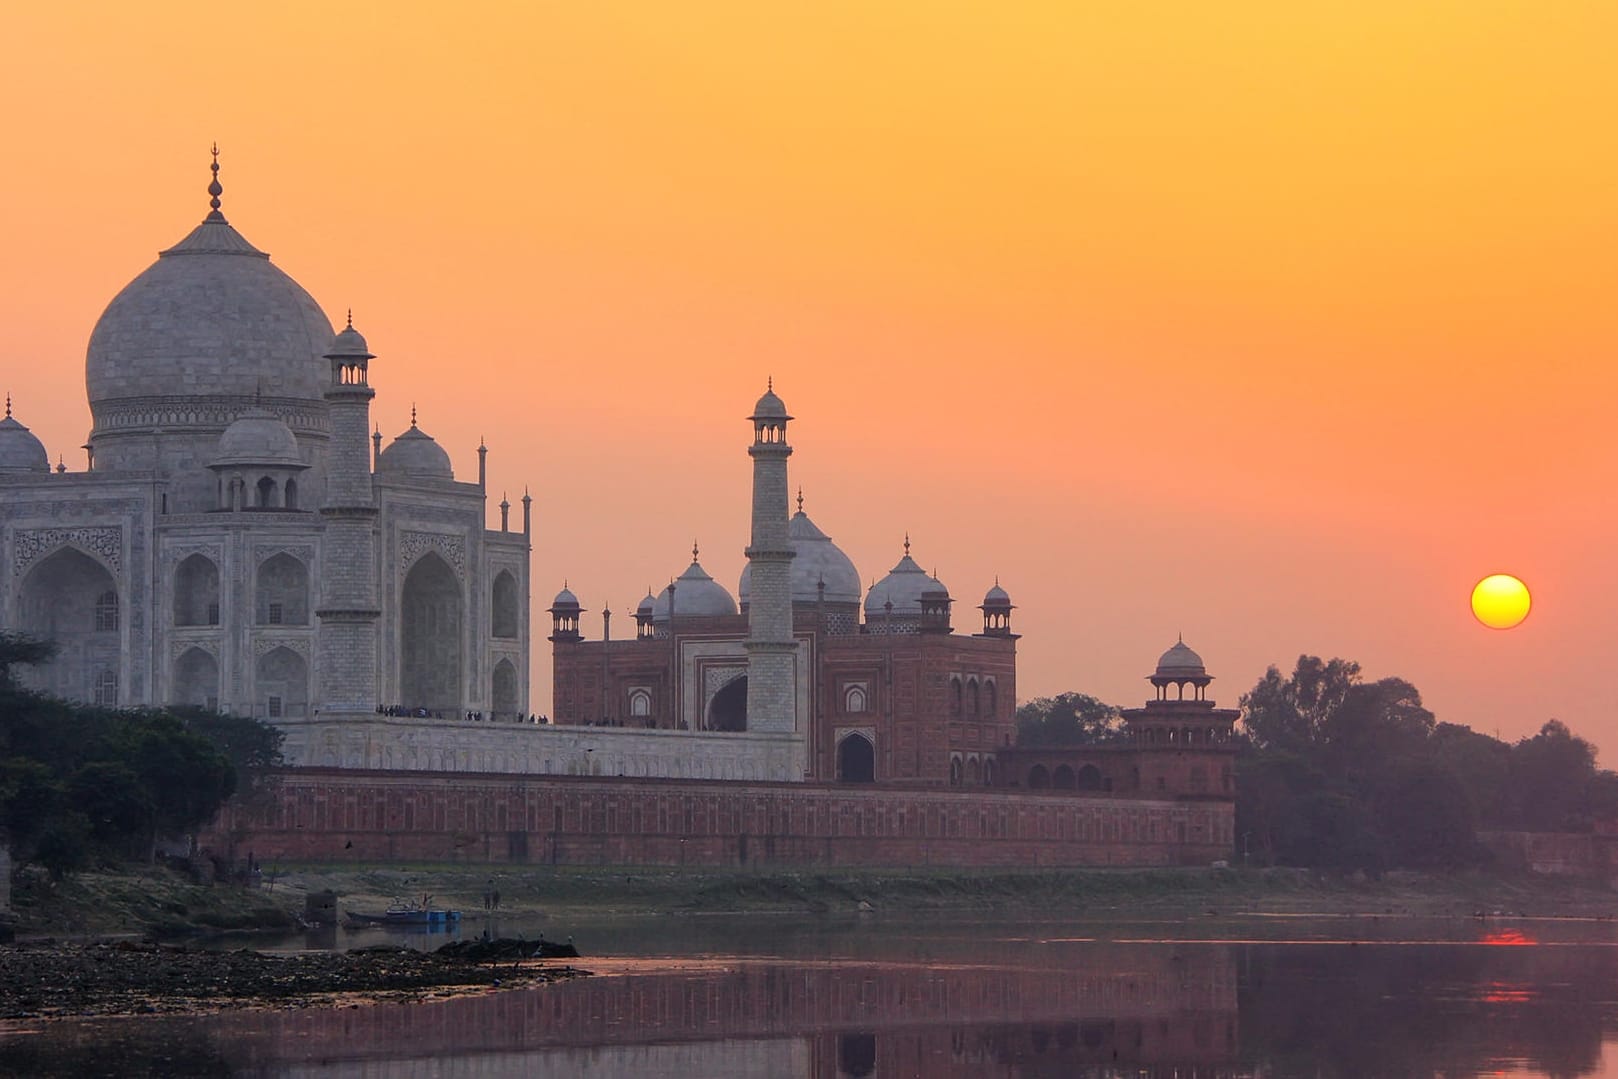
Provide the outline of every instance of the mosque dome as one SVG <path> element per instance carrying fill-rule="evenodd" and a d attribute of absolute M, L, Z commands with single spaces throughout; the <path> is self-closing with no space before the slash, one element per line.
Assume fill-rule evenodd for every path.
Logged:
<path fill-rule="evenodd" d="M 377 471 L 383 474 L 447 480 L 454 480 L 451 463 L 447 452 L 428 435 L 417 427 L 413 421 L 411 427 L 395 439 L 378 457 Z"/>
<path fill-rule="evenodd" d="M 789 536 L 795 555 L 791 563 L 791 598 L 793 603 L 814 603 L 820 600 L 819 585 L 824 582 L 826 603 L 858 604 L 861 597 L 861 581 L 855 566 L 845 553 L 802 511 L 801 506 L 789 521 Z M 744 604 L 749 601 L 751 567 L 751 562 L 744 567 L 739 582 L 738 596 Z"/>
<path fill-rule="evenodd" d="M 656 598 L 649 590 L 648 593 L 640 602 L 637 607 L 636 613 L 637 617 L 649 617 L 654 614 L 656 605 Z"/>
<path fill-rule="evenodd" d="M 0 473 L 25 473 L 32 472 L 49 473 L 50 466 L 46 449 L 37 437 L 12 416 L 8 396 L 5 415 L 0 421 Z"/>
<path fill-rule="evenodd" d="M 254 408 L 243 413 L 225 429 L 219 440 L 217 453 L 209 463 L 210 467 L 241 466 L 266 466 L 284 468 L 302 468 L 307 467 L 299 452 L 295 437 L 289 427 L 270 411 Z"/>
<path fill-rule="evenodd" d="M 578 598 L 565 584 L 564 588 L 557 593 L 552 603 L 552 608 L 562 608 L 567 607 L 576 608 L 580 606 Z"/>
<path fill-rule="evenodd" d="M 251 398 L 255 396 L 320 402 L 331 375 L 323 354 L 333 341 L 332 325 L 310 295 L 234 229 L 219 211 L 216 161 L 211 213 L 180 242 L 160 253 L 159 258 L 113 298 L 94 327 L 87 350 L 86 379 L 89 401 L 99 427 L 109 425 L 106 407 L 119 400 L 151 398 Z"/>
<path fill-rule="evenodd" d="M 1010 595 L 999 584 L 998 579 L 985 595 L 982 607 L 1007 608 L 1012 606 Z"/>
<path fill-rule="evenodd" d="M 925 572 L 909 555 L 909 542 L 907 538 L 905 545 L 905 554 L 884 579 L 873 585 L 866 596 L 865 609 L 867 619 L 885 616 L 890 610 L 887 605 L 891 603 L 891 614 L 904 617 L 919 617 L 922 613 L 922 596 L 939 593 L 947 597 L 948 591 L 944 584 Z"/>
<path fill-rule="evenodd" d="M 732 596 L 704 570 L 697 558 L 694 547 L 692 563 L 674 582 L 675 592 L 674 597 L 676 614 L 681 617 L 696 616 L 704 617 L 736 615 L 739 609 Z M 653 609 L 654 622 L 667 622 L 669 618 L 669 589 L 665 588 L 656 598 Z"/>
<path fill-rule="evenodd" d="M 1202 678 L 1207 677 L 1205 666 L 1200 656 L 1180 640 L 1160 657 L 1153 677 L 1161 679 L 1189 678 Z"/>

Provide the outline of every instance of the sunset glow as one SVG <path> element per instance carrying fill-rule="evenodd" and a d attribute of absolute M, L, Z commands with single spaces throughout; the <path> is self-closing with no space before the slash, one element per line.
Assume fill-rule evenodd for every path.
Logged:
<path fill-rule="evenodd" d="M 626 625 L 640 596 L 684 569 L 694 535 L 712 574 L 734 592 L 748 539 L 748 410 L 770 375 L 794 414 L 792 486 L 869 582 L 896 562 L 907 530 L 919 562 L 950 586 L 960 632 L 997 576 L 1016 601 L 1022 697 L 1076 690 L 1139 705 L 1153 659 L 1182 631 L 1217 678 L 1209 694 L 1232 708 L 1271 663 L 1289 671 L 1301 652 L 1358 660 L 1369 678 L 1406 677 L 1440 719 L 1517 739 L 1555 715 L 1604 748 L 1618 745 L 1607 652 L 1618 635 L 1618 446 L 1610 416 L 1618 391 L 1618 179 L 1617 4 L 1017 5 L 695 3 L 136 5 L 32 4 L 8 11 L 0 83 L 8 108 L 0 384 L 56 463 L 85 467 L 84 343 L 108 300 L 207 212 L 208 144 L 219 141 L 225 214 L 341 324 L 347 308 L 373 348 L 374 417 L 389 438 L 419 420 L 472 479 L 480 437 L 489 445 L 490 505 L 534 493 L 534 614 L 567 578 L 597 636 L 604 604 Z M 1458 596 L 1494 564 L 1532 581 L 1540 609 L 1514 633 L 1480 633 Z M 547 711 L 549 646 L 540 641 L 533 708 Z"/>

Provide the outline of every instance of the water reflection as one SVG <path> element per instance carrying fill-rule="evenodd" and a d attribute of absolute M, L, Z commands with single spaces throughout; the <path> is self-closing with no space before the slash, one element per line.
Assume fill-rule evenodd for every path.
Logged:
<path fill-rule="evenodd" d="M 1468 1076 L 1503 1072 L 1551 1076 L 1595 1075 L 1618 1013 L 1612 1000 L 1618 957 L 1609 926 L 1495 928 L 1456 923 L 1375 927 L 1359 945 L 1341 923 L 1286 928 L 1287 944 L 1260 940 L 1253 924 L 1226 923 L 1222 942 L 1206 923 L 1171 934 L 1100 926 L 838 923 L 765 919 L 696 924 L 655 918 L 596 929 L 619 955 L 692 955 L 694 970 L 664 963 L 610 976 L 434 1003 L 60 1025 L 0 1042 L 0 1073 L 21 1075 L 153 1075 L 374 1077 L 421 1074 L 460 1077 L 597 1075 L 843 1077 L 1101 1077 Z"/>

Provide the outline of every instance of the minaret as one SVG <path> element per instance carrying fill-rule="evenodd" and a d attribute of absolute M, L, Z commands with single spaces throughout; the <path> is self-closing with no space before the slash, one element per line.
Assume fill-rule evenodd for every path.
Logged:
<path fill-rule="evenodd" d="M 320 512 L 325 523 L 321 553 L 322 604 L 316 612 L 318 618 L 320 719 L 327 720 L 372 715 L 377 704 L 378 608 L 374 533 L 377 514 L 372 488 L 369 404 L 375 393 L 368 383 L 368 360 L 373 358 L 363 337 L 352 326 L 351 312 L 345 329 L 337 335 L 326 357 L 331 363 L 332 379 L 324 393 L 330 415 L 331 439 L 327 457 L 326 494 Z"/>
<path fill-rule="evenodd" d="M 745 552 L 750 562 L 749 636 L 745 646 L 748 656 L 747 727 L 750 731 L 791 733 L 797 729 L 796 704 L 796 647 L 793 634 L 790 572 L 794 552 L 789 536 L 787 458 L 793 453 L 785 438 L 789 416 L 782 400 L 773 393 L 773 379 L 766 393 L 759 399 L 752 416 L 756 439 L 748 451 L 753 460 L 753 494 L 750 545 Z"/>

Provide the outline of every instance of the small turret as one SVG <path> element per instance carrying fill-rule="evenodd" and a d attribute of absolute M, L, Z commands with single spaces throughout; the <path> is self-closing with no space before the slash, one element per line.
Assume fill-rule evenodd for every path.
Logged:
<path fill-rule="evenodd" d="M 553 632 L 549 639 L 553 643 L 576 642 L 582 639 L 579 630 L 580 616 L 584 613 L 578 599 L 564 583 L 564 588 L 558 592 L 548 610 L 553 620 Z"/>

